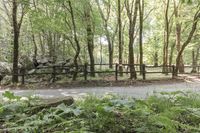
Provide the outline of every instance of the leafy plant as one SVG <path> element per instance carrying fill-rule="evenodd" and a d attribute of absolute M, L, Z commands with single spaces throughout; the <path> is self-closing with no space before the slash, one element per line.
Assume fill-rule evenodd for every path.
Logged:
<path fill-rule="evenodd" d="M 81 100 L 77 101 L 71 106 L 66 106 L 64 103 L 57 106 L 58 107 L 45 108 L 36 112 L 31 112 L 27 111 L 37 106 L 38 100 L 32 99 L 28 101 L 22 101 L 20 100 L 12 102 L 4 103 L 4 101 L 0 107 L 0 127 L 0 131 L 32 133 L 33 132 L 54 132 L 54 133 L 63 131 L 68 132 L 94 132 L 101 133 L 103 132 L 108 133 L 112 132 L 119 133 L 123 132 L 128 133 L 136 132 L 141 133 L 150 132 L 154 133 L 167 132 L 173 133 L 180 132 L 200 132 L 200 94 L 195 94 L 188 92 L 187 93 L 181 92 L 176 92 L 168 93 L 162 92 L 149 97 L 149 98 L 142 100 L 138 100 L 130 98 L 124 98 L 109 94 L 102 97 L 89 96 Z M 4 96 L 11 98 L 11 99 L 15 97 L 12 93 L 6 92 Z"/>

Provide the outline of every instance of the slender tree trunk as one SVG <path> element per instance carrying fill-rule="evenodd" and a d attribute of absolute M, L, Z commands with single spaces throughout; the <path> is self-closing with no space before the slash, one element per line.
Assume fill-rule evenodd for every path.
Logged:
<path fill-rule="evenodd" d="M 157 67 L 158 65 L 158 52 L 156 50 L 154 57 L 154 66 Z"/>
<path fill-rule="evenodd" d="M 94 29 L 92 24 L 91 15 L 91 9 L 87 9 L 91 7 L 86 6 L 85 9 L 85 15 L 87 26 L 86 25 L 87 37 L 87 41 L 88 51 L 90 59 L 90 66 L 91 76 L 94 77 L 95 77 L 95 65 L 94 65 L 95 63 L 93 51 L 94 51 L 94 33 L 93 29 Z"/>
<path fill-rule="evenodd" d="M 193 68 L 191 72 L 192 73 L 197 73 L 197 68 L 199 56 L 200 48 L 199 46 L 196 51 L 196 55 L 195 56 L 195 51 L 193 48 L 192 53 L 192 64 Z"/>
<path fill-rule="evenodd" d="M 52 34 L 51 32 L 48 32 L 47 39 L 48 53 L 49 58 L 52 59 L 53 55 L 53 47 Z"/>
<path fill-rule="evenodd" d="M 113 68 L 113 45 L 110 38 L 110 34 L 107 28 L 105 28 L 106 32 L 106 34 L 108 42 L 108 46 L 109 58 L 109 68 Z M 106 25 L 106 27 L 107 27 L 107 26 Z"/>
<path fill-rule="evenodd" d="M 44 39 L 41 34 L 40 32 L 39 35 L 39 39 L 41 52 L 42 57 L 44 57 L 45 53 Z"/>
<path fill-rule="evenodd" d="M 140 18 L 139 16 L 140 21 L 140 25 L 139 28 L 140 26 L 139 37 L 139 44 L 140 58 L 140 70 L 142 74 L 142 70 L 143 58 L 143 28 L 144 14 L 144 0 L 141 0 L 139 6 L 139 14 Z"/>
<path fill-rule="evenodd" d="M 19 37 L 20 31 L 17 19 L 17 13 L 18 7 L 17 2 L 18 1 L 14 0 L 12 2 L 12 11 L 13 27 L 14 34 L 13 45 L 14 43 L 13 52 L 13 74 L 12 79 L 13 83 L 18 83 L 18 68 L 19 70 L 18 66 L 19 50 Z"/>
<path fill-rule="evenodd" d="M 170 54 L 169 59 L 169 66 L 172 66 L 173 58 L 174 51 L 176 43 L 173 43 L 171 46 Z M 170 71 L 172 71 L 171 69 Z"/>
<path fill-rule="evenodd" d="M 107 9 L 105 10 L 107 14 L 107 15 L 108 16 L 104 15 L 103 8 L 102 10 L 101 5 L 99 1 L 100 0 L 95 0 L 97 4 L 101 17 L 103 20 L 103 25 L 106 37 L 108 44 L 109 61 L 109 68 L 111 68 L 112 70 L 113 66 L 113 62 L 114 46 L 114 39 L 116 35 L 116 32 L 113 33 L 113 35 L 110 33 L 108 23 L 110 16 L 110 12 L 111 8 L 110 10 L 111 4 L 110 6 L 111 2 L 110 4 L 111 1 L 105 2 L 106 1 L 102 1 L 107 7 Z M 115 28 L 118 29 L 118 27 Z"/>
<path fill-rule="evenodd" d="M 103 46 L 100 38 L 100 57 L 101 55 L 100 60 L 100 65 L 101 63 L 100 67 L 100 70 L 102 70 L 103 57 Z M 101 36 L 100 37 L 101 39 Z"/>
<path fill-rule="evenodd" d="M 119 30 L 118 34 L 119 32 L 118 40 L 119 38 L 119 64 L 120 64 L 119 68 L 120 76 L 123 76 L 123 65 L 122 67 L 123 61 L 123 51 L 122 36 L 122 28 L 121 13 L 121 0 L 118 0 L 118 18 Z"/>
<path fill-rule="evenodd" d="M 180 65 L 181 61 L 181 57 L 185 49 L 191 41 L 195 32 L 197 28 L 197 25 L 199 21 L 200 15 L 200 8 L 199 8 L 196 13 L 193 20 L 193 24 L 190 32 L 189 33 L 187 40 L 184 42 L 179 52 L 178 51 L 178 55 L 176 59 L 176 66 L 175 73 L 176 71 L 176 75 L 177 77 L 178 73 L 181 63 Z"/>
<path fill-rule="evenodd" d="M 179 18 L 180 20 L 179 15 L 179 6 L 177 6 L 175 0 L 174 3 L 174 10 L 176 22 L 176 47 L 178 54 L 180 52 L 181 48 L 181 34 L 182 28 Z M 180 61 L 179 68 L 178 68 L 180 73 L 184 73 L 184 67 L 183 58 L 181 54 L 180 59 Z"/>
<path fill-rule="evenodd" d="M 134 50 L 133 52 L 134 48 L 133 50 L 134 39 L 135 29 L 137 17 L 138 8 L 139 4 L 139 0 L 136 0 L 135 3 L 134 13 L 132 14 L 133 11 L 130 10 L 134 10 L 133 9 L 129 7 L 128 2 L 126 6 L 129 19 L 129 56 L 130 72 L 130 79 L 137 79 L 137 75 L 135 70 L 134 61 L 135 63 L 134 58 Z"/>
<path fill-rule="evenodd" d="M 181 48 L 181 25 L 177 23 L 176 26 L 176 44 L 177 52 L 180 52 Z M 184 73 L 184 67 L 183 58 L 181 54 L 180 58 L 179 71 L 180 73 Z"/>
<path fill-rule="evenodd" d="M 73 80 L 76 80 L 79 68 L 78 65 L 78 60 L 80 52 L 80 45 L 77 35 L 77 31 L 74 15 L 74 11 L 70 0 L 68 1 L 69 5 L 71 18 L 73 27 L 74 35 L 74 40 L 76 44 L 76 50 L 77 48 L 76 53 L 74 59 L 75 71 L 73 75 Z"/>
<path fill-rule="evenodd" d="M 35 38 L 35 36 L 36 35 L 32 34 L 32 39 L 34 46 L 34 54 L 33 59 L 36 60 L 37 58 L 38 49 L 37 46 Z"/>
<path fill-rule="evenodd" d="M 168 66 L 167 68 L 168 64 L 168 53 L 169 39 L 169 6 L 170 0 L 167 0 L 167 2 L 165 6 L 165 26 L 164 37 L 164 41 L 163 56 L 163 72 L 167 72 L 168 70 Z"/>

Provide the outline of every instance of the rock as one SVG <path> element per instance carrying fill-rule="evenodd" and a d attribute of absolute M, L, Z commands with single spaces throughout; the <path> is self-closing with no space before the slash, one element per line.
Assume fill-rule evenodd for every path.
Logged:
<path fill-rule="evenodd" d="M 1 75 L 3 73 L 4 74 L 13 72 L 12 71 L 12 64 L 10 63 L 4 62 L 0 62 L 0 71 Z"/>
<path fill-rule="evenodd" d="M 3 85 L 7 85 L 11 83 L 12 81 L 12 76 L 7 76 L 3 77 L 3 79 L 1 81 L 2 86 Z"/>
<path fill-rule="evenodd" d="M 21 67 L 19 66 L 21 69 L 22 65 L 25 69 L 26 67 L 26 70 L 30 70 L 34 68 L 34 64 L 31 58 L 25 55 L 24 55 L 20 57 L 19 61 L 21 65 Z"/>
<path fill-rule="evenodd" d="M 31 69 L 33 70 L 28 71 L 28 74 L 32 74 L 36 72 L 36 69 Z"/>

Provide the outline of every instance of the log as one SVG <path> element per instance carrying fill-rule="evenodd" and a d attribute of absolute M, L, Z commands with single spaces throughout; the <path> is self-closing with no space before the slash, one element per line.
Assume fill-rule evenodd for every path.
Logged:
<path fill-rule="evenodd" d="M 26 111 L 26 113 L 31 114 L 35 114 L 43 110 L 44 109 L 48 109 L 53 107 L 57 107 L 59 105 L 64 103 L 66 106 L 69 106 L 73 104 L 74 102 L 74 101 L 73 97 L 69 97 L 71 96 L 67 97 L 54 99 L 43 99 L 42 102 L 45 103 L 37 106 L 30 107 L 30 109 Z"/>
<path fill-rule="evenodd" d="M 74 101 L 73 97 L 68 96 L 68 97 L 53 99 L 45 99 L 42 101 L 46 104 L 43 104 L 49 107 L 56 107 L 61 104 L 63 103 L 68 106 L 72 105 L 74 102 Z"/>

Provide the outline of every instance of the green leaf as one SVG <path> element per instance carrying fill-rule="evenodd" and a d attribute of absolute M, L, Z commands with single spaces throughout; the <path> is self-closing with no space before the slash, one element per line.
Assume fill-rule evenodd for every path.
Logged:
<path fill-rule="evenodd" d="M 19 96 L 15 96 L 13 92 L 7 91 L 5 91 L 2 95 L 7 98 L 11 100 L 14 99 L 18 99 L 19 101 L 20 97 Z"/>

